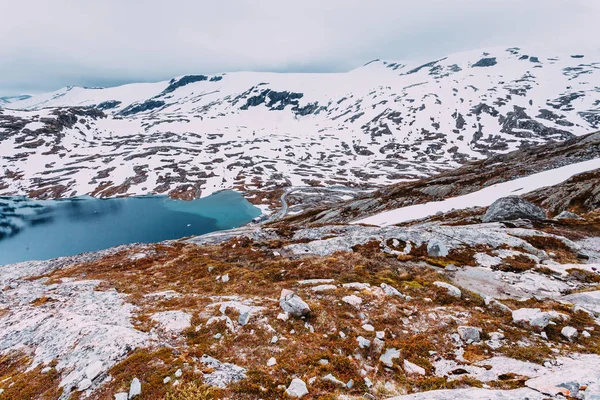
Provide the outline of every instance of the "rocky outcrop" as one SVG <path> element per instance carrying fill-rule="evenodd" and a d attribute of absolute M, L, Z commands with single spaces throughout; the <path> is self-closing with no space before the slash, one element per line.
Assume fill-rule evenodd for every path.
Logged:
<path fill-rule="evenodd" d="M 546 219 L 546 215 L 543 209 L 536 205 L 518 196 L 510 196 L 495 201 L 488 209 L 483 218 L 483 222 L 496 222 L 509 221 L 519 219 L 526 219 L 533 220 Z"/>

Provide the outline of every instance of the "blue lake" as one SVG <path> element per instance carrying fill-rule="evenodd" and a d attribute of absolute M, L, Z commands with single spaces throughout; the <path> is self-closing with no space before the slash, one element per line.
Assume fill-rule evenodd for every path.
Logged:
<path fill-rule="evenodd" d="M 260 210 L 252 205 L 235 191 L 223 191 L 195 201 L 180 201 L 158 196 L 105 199 L 97 199 L 88 197 L 58 200 L 45 200 L 41 201 L 14 197 L 0 197 L 0 265 L 31 260 L 43 260 L 104 249 L 123 244 L 140 242 L 150 243 L 196 235 L 242 226 L 261 214 Z"/>

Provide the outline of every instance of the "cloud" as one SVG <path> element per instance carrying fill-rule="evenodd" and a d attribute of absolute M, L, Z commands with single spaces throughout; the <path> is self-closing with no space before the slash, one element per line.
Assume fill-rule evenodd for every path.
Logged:
<path fill-rule="evenodd" d="M 524 46 L 531 43 L 569 48 L 578 45 L 597 45 L 600 29 L 595 21 L 600 14 L 600 7 L 595 0 L 369 0 L 305 0 L 298 2 L 275 0 L 229 0 L 225 1 L 187 0 L 106 0 L 93 2 L 73 0 L 26 0 L 0 3 L 0 61 L 0 93 L 14 93 L 52 90 L 67 85 L 103 86 L 135 81 L 155 81 L 187 73 L 207 73 L 242 70 L 285 71 L 346 71 L 374 58 L 397 60 L 427 60 L 460 51 L 491 46 Z"/>

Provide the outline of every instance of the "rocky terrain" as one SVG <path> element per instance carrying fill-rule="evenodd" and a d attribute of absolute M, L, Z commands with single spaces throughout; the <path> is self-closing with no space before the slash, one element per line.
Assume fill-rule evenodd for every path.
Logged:
<path fill-rule="evenodd" d="M 505 48 L 457 54 L 425 63 L 374 61 L 345 74 L 310 74 L 233 73 L 212 75 L 187 75 L 164 82 L 132 84 L 113 88 L 68 87 L 49 94 L 0 99 L 0 144 L 1 148 L 0 195 L 25 195 L 38 198 L 56 198 L 89 194 L 100 197 L 148 194 L 163 194 L 186 199 L 201 197 L 225 188 L 237 188 L 259 203 L 275 204 L 284 187 L 312 186 L 317 187 L 343 186 L 370 189 L 404 180 L 431 176 L 471 161 L 533 145 L 561 141 L 589 133 L 598 128 L 600 121 L 600 79 L 598 54 L 542 54 L 531 49 Z"/>
<path fill-rule="evenodd" d="M 157 244 L 123 246 L 98 253 L 0 267 L 0 399 L 272 399 L 295 398 L 349 399 L 596 399 L 600 397 L 600 212 L 598 207 L 595 162 L 598 135 L 589 135 L 557 146 L 528 149 L 495 160 L 512 175 L 494 173 L 470 164 L 457 171 L 411 184 L 407 191 L 426 193 L 414 202 L 433 203 L 426 188 L 438 187 L 445 178 L 455 186 L 443 196 L 445 202 L 473 193 L 477 185 L 501 188 L 547 173 L 564 179 L 549 187 L 527 186 L 512 196 L 495 198 L 488 206 L 459 208 L 400 223 L 356 224 L 354 219 L 371 215 L 346 213 L 332 222 L 315 216 L 327 211 L 318 209 L 228 231 Z M 402 185 L 362 195 L 361 201 L 403 208 Z"/>

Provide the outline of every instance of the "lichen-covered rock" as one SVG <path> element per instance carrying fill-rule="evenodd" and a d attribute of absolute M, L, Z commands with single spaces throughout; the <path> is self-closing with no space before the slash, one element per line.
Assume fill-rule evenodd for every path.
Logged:
<path fill-rule="evenodd" d="M 481 338 L 480 340 L 481 329 L 479 328 L 467 326 L 459 326 L 457 330 L 459 335 L 461 339 L 468 343 L 475 343 L 480 342 Z"/>
<path fill-rule="evenodd" d="M 499 222 L 519 219 L 540 220 L 546 219 L 546 214 L 544 210 L 538 206 L 518 196 L 511 196 L 497 199 L 488 209 L 483 218 L 483 222 L 487 223 L 492 222 Z"/>
<path fill-rule="evenodd" d="M 549 313 L 543 312 L 537 308 L 521 308 L 512 312 L 512 318 L 514 323 L 526 323 L 533 327 L 544 329 L 549 323 L 551 318 Z"/>
<path fill-rule="evenodd" d="M 246 369 L 230 363 L 222 363 L 216 359 L 204 354 L 200 360 L 211 372 L 203 374 L 204 382 L 209 385 L 221 388 L 224 388 L 230 384 L 246 378 Z"/>
<path fill-rule="evenodd" d="M 310 309 L 307 303 L 306 303 L 296 294 L 290 290 L 286 289 L 283 289 L 280 296 L 280 307 L 286 312 L 295 317 L 301 317 L 310 314 Z"/>

